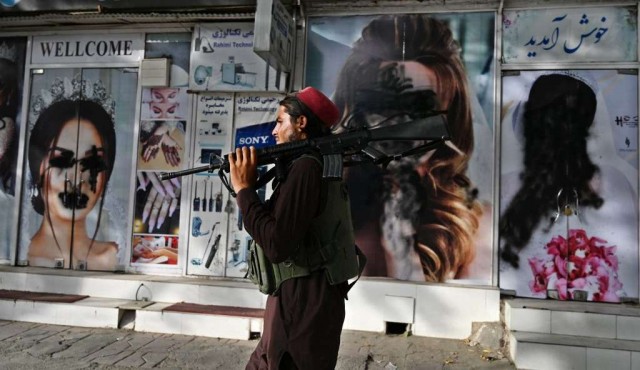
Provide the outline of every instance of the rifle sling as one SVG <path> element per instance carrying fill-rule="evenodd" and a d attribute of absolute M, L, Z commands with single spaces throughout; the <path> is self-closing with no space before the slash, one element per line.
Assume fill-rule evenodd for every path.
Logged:
<path fill-rule="evenodd" d="M 274 166 L 261 176 L 257 179 L 257 181 L 255 185 L 255 189 L 259 189 L 268 184 L 276 175 L 276 167 Z"/>

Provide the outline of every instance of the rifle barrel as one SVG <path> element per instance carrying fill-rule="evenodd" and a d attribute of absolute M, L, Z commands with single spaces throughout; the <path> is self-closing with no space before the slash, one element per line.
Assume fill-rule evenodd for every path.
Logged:
<path fill-rule="evenodd" d="M 397 140 L 445 140 L 450 138 L 447 128 L 446 114 L 438 113 L 431 116 L 395 125 L 341 133 L 318 138 L 279 144 L 258 149 L 257 154 L 258 165 L 270 164 L 279 159 L 286 158 L 294 158 L 311 150 L 318 150 L 322 155 L 339 154 L 344 154 L 350 151 L 364 149 L 370 141 Z M 164 173 L 160 175 L 160 179 L 164 180 L 196 173 L 218 169 L 229 173 L 229 164 L 227 156 L 234 154 L 232 153 L 224 156 L 222 163 L 214 164 L 173 172 Z"/>
<path fill-rule="evenodd" d="M 213 165 L 215 166 L 208 165 L 196 167 L 184 170 L 177 171 L 173 172 L 163 173 L 159 176 L 160 180 L 166 180 L 178 177 L 192 174 L 211 170 L 216 169 L 220 167 L 220 165 Z"/>
<path fill-rule="evenodd" d="M 369 129 L 370 140 L 374 141 L 387 140 L 430 140 L 449 139 L 446 122 L 446 117 L 443 113 L 418 119 L 412 121 L 384 127 Z"/>

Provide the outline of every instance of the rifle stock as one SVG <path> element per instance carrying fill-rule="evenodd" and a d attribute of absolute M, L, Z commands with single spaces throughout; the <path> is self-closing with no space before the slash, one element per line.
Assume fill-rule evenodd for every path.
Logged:
<path fill-rule="evenodd" d="M 370 142 L 392 140 L 415 141 L 432 141 L 424 146 L 430 150 L 450 139 L 445 114 L 439 113 L 412 121 L 389 126 L 370 129 L 363 129 L 316 138 L 280 144 L 256 150 L 258 165 L 285 163 L 306 153 L 314 151 L 320 153 L 325 160 L 325 177 L 339 178 L 342 174 L 342 162 L 343 158 L 360 152 L 377 162 L 382 162 L 371 154 L 375 150 L 368 146 Z M 210 160 L 210 164 L 185 170 L 160 174 L 160 179 L 165 180 L 177 177 L 206 171 L 211 172 L 218 169 L 225 172 L 229 172 L 229 165 L 228 156 L 233 152 L 222 157 L 215 157 Z M 378 154 L 394 159 L 398 156 L 378 152 Z M 330 169 L 326 170 L 327 164 L 331 164 Z M 217 159 L 216 164 L 213 159 Z"/>

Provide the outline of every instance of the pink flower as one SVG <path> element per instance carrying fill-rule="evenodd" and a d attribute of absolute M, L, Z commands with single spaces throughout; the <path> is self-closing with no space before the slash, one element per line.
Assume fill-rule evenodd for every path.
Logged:
<path fill-rule="evenodd" d="M 566 240 L 561 236 L 557 236 L 552 238 L 552 239 L 546 246 L 548 252 L 547 253 L 551 255 L 558 256 L 565 258 L 567 255 L 567 244 Z"/>
<path fill-rule="evenodd" d="M 555 283 L 555 288 L 558 292 L 558 296 L 560 300 L 566 300 L 568 296 L 567 291 L 567 280 L 564 278 L 560 278 L 562 279 L 557 279 Z"/>
<path fill-rule="evenodd" d="M 579 278 L 572 281 L 571 282 L 571 288 L 573 288 L 573 290 L 577 289 L 581 290 L 585 290 L 585 288 L 587 285 L 587 280 L 584 278 Z"/>
<path fill-rule="evenodd" d="M 624 294 L 622 290 L 623 285 L 618 278 L 618 259 L 616 255 L 617 246 L 608 246 L 606 240 L 596 237 L 589 237 L 584 229 L 570 229 L 568 239 L 558 236 L 553 237 L 546 246 L 547 255 L 540 257 L 533 257 L 528 260 L 533 274 L 533 279 L 529 284 L 531 292 L 536 296 L 543 296 L 546 290 L 556 290 L 560 300 L 573 299 L 576 291 L 580 291 L 580 297 L 584 297 L 588 300 L 614 302 L 618 302 L 620 296 Z"/>
<path fill-rule="evenodd" d="M 530 281 L 529 286 L 531 291 L 536 294 L 545 294 L 547 287 L 547 274 L 544 266 L 546 262 L 545 260 L 537 258 L 530 258 L 528 262 L 532 270 L 534 275 L 534 280 Z"/>

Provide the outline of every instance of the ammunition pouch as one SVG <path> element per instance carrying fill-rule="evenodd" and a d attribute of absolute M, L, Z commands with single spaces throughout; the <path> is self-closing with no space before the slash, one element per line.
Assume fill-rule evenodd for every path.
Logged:
<path fill-rule="evenodd" d="M 260 292 L 269 295 L 274 294 L 280 287 L 283 282 L 290 279 L 309 275 L 314 272 L 324 268 L 325 274 L 330 284 L 335 285 L 357 276 L 356 280 L 349 284 L 349 290 L 357 282 L 363 270 L 366 263 L 366 257 L 356 245 L 351 248 L 346 248 L 344 251 L 345 259 L 341 258 L 336 258 L 336 262 L 327 264 L 326 266 L 319 266 L 314 269 L 298 265 L 291 261 L 287 261 L 276 264 L 271 263 L 266 257 L 262 248 L 256 243 L 252 241 L 249 248 L 249 266 L 246 277 L 252 282 L 258 286 Z"/>
<path fill-rule="evenodd" d="M 266 257 L 262 248 L 256 243 L 252 241 L 249 250 L 249 262 L 248 277 L 254 284 L 258 285 L 260 292 L 270 295 L 276 292 L 279 288 L 282 282 L 292 278 L 306 276 L 312 272 L 307 268 L 302 267 L 288 261 L 282 263 L 276 264 L 271 263 Z"/>

